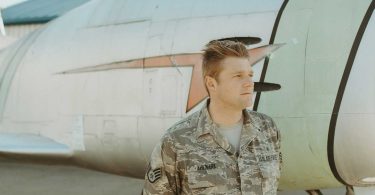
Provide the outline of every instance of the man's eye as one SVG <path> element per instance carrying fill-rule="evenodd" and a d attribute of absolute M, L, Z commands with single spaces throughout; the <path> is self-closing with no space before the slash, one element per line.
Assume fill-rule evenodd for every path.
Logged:
<path fill-rule="evenodd" d="M 235 75 L 235 77 L 241 77 L 241 75 Z"/>

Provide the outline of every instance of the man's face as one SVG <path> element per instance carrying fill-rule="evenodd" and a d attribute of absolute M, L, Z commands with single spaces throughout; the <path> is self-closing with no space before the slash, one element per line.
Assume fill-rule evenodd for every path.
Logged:
<path fill-rule="evenodd" d="M 241 110 L 247 107 L 253 106 L 252 97 L 254 88 L 253 77 L 253 71 L 248 59 L 241 57 L 227 57 L 221 61 L 221 71 L 218 76 L 216 81 L 214 80 L 215 89 L 211 95 L 211 98 L 215 101 L 228 108 Z"/>

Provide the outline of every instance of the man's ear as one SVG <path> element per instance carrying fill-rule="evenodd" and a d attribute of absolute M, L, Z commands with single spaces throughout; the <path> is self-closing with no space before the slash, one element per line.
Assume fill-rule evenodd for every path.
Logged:
<path fill-rule="evenodd" d="M 208 90 L 211 91 L 215 91 L 216 89 L 216 85 L 217 85 L 216 81 L 213 77 L 207 76 L 205 78 L 205 84 Z"/>

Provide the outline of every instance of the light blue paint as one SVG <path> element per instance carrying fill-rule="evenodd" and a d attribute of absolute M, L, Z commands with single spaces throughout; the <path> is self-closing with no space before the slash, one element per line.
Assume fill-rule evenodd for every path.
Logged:
<path fill-rule="evenodd" d="M 0 133 L 0 152 L 7 152 L 26 153 L 24 154 L 31 153 L 65 153 L 67 154 L 71 152 L 68 146 L 57 142 L 49 138 L 38 135 L 27 133 Z"/>

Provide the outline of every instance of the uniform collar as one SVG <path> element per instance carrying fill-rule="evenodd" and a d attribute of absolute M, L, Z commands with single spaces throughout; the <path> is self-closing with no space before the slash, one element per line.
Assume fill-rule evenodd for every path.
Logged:
<path fill-rule="evenodd" d="M 198 119 L 197 130 L 197 139 L 198 139 L 202 136 L 207 134 L 211 134 L 211 135 L 215 134 L 216 131 L 215 131 L 218 127 L 216 123 L 213 122 L 208 111 L 208 107 L 210 100 L 211 99 L 207 99 L 207 100 L 200 112 L 200 115 Z"/>
<path fill-rule="evenodd" d="M 208 111 L 208 106 L 211 99 L 207 99 L 207 100 L 200 112 L 200 117 L 199 115 L 196 133 L 196 138 L 198 142 L 204 141 L 204 135 L 211 135 L 220 146 L 224 149 L 231 153 L 235 154 L 235 148 L 228 141 L 224 136 L 217 132 L 218 124 L 214 123 Z M 240 144 L 240 148 L 249 143 L 260 133 L 260 129 L 253 118 L 245 108 L 242 112 L 244 117 L 243 122 L 243 126 L 241 134 Z"/>
<path fill-rule="evenodd" d="M 240 141 L 240 150 L 244 150 L 250 143 L 252 141 L 261 134 L 261 128 L 259 127 L 260 123 L 260 121 L 255 119 L 258 117 L 254 114 L 254 112 L 244 109 L 243 111 L 244 121 L 243 129 L 242 129 Z"/>

